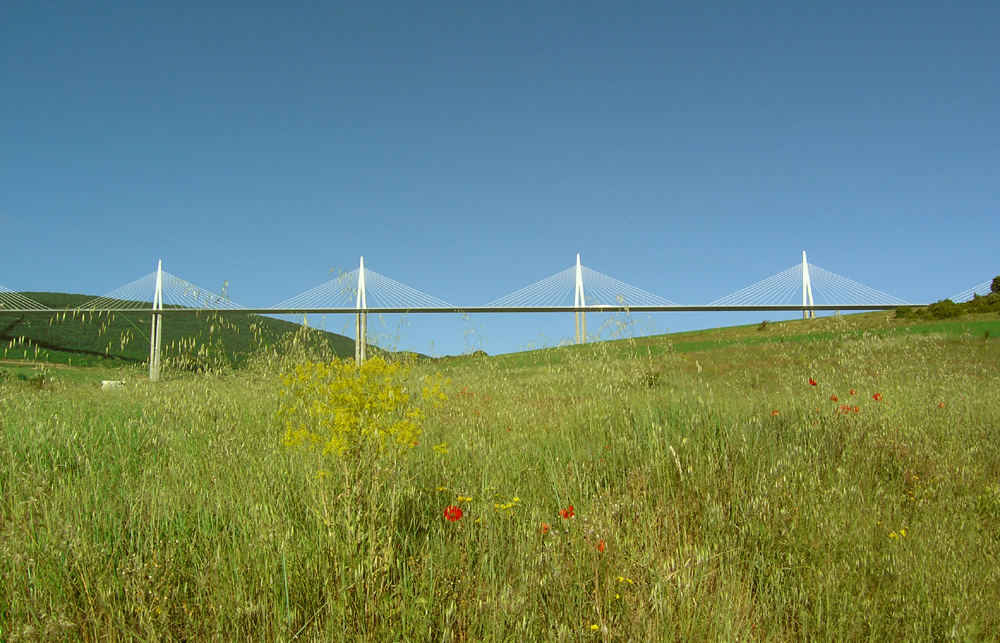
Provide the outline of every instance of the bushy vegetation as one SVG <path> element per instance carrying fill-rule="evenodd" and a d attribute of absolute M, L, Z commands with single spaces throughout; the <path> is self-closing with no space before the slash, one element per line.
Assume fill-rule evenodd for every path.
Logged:
<path fill-rule="evenodd" d="M 389 452 L 394 456 L 399 451 L 417 446 L 425 415 L 418 401 L 434 404 L 447 399 L 441 388 L 441 377 L 426 377 L 417 401 L 407 388 L 405 379 L 410 373 L 410 364 L 399 361 L 391 362 L 377 356 L 358 366 L 352 360 L 334 360 L 330 362 L 303 362 L 282 377 L 281 399 L 275 418 L 285 427 L 285 446 L 320 449 L 322 456 L 352 457 Z"/>
<path fill-rule="evenodd" d="M 197 375 L 174 370 L 157 386 L 140 380 L 109 392 L 51 373 L 40 390 L 13 376 L 0 383 L 0 640 L 53 638 L 389 640 L 988 639 L 1000 632 L 1000 471 L 999 342 L 976 335 L 876 334 L 842 319 L 799 323 L 795 328 L 825 327 L 830 337 L 753 344 L 716 342 L 707 349 L 679 352 L 663 339 L 546 350 L 515 356 L 414 364 L 364 394 L 393 390 L 419 399 L 427 376 L 444 370 L 446 401 L 423 408 L 420 436 L 388 458 L 377 448 L 347 459 L 287 445 L 282 391 L 297 390 L 282 374 L 333 358 L 300 337 L 251 361 L 243 369 Z M 328 385 L 352 373 L 331 373 L 303 378 Z"/>
<path fill-rule="evenodd" d="M 947 319 L 969 314 L 996 312 L 1000 312 L 1000 275 L 993 280 L 991 287 L 991 292 L 983 296 L 974 294 L 972 299 L 966 302 L 956 303 L 949 299 L 939 301 L 924 307 L 901 306 L 896 309 L 896 317 L 902 319 Z"/>

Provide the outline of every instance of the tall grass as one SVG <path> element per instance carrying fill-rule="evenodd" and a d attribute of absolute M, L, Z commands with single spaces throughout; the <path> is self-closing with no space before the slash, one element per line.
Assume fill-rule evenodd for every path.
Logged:
<path fill-rule="evenodd" d="M 419 445 L 399 456 L 369 454 L 361 461 L 332 460 L 282 447 L 283 430 L 275 421 L 282 370 L 292 361 L 277 354 L 225 375 L 176 375 L 167 381 L 105 392 L 73 380 L 56 380 L 37 390 L 13 378 L 0 383 L 0 639 L 72 638 L 381 640 L 937 638 L 982 639 L 1000 636 L 1000 476 L 999 343 L 979 337 L 851 335 L 821 341 L 726 347 L 703 352 L 648 351 L 636 341 L 539 352 L 517 360 L 478 358 L 416 368 L 413 377 L 441 368 L 451 380 L 448 401 L 428 411 Z M 445 520 L 448 505 L 463 509 L 460 521 Z"/>

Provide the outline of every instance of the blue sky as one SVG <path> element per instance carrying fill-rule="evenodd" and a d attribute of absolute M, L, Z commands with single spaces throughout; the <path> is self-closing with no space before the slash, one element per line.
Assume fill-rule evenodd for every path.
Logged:
<path fill-rule="evenodd" d="M 78 3 L 5 2 L 0 26 L 0 285 L 17 290 L 103 294 L 152 271 L 160 258 L 168 271 L 212 290 L 228 281 L 231 298 L 248 307 L 270 306 L 330 279 L 331 270 L 355 268 L 362 254 L 368 268 L 457 305 L 480 305 L 569 267 L 580 252 L 584 265 L 679 303 L 706 303 L 790 267 L 807 251 L 811 263 L 915 303 L 942 299 L 1000 274 L 1000 4 L 993 2 L 777 3 Z M 479 347 L 496 353 L 571 337 L 572 318 L 481 316 L 405 319 L 398 346 L 446 354 Z M 753 321 L 741 317 L 675 314 L 658 315 L 641 325 L 663 331 Z M 392 319 L 381 334 L 396 336 L 399 320 Z M 326 322 L 340 331 L 347 319 Z"/>

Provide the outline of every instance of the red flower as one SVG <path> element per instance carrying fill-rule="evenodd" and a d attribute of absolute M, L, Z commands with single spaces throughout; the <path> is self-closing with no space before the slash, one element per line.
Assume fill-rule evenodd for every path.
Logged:
<path fill-rule="evenodd" d="M 779 415 L 779 411 L 777 409 L 773 409 L 771 413 L 772 416 L 777 416 Z"/>
<path fill-rule="evenodd" d="M 876 392 L 873 396 L 873 400 L 878 401 L 882 401 L 883 397 L 881 393 Z"/>
<path fill-rule="evenodd" d="M 830 400 L 830 401 L 834 402 L 838 402 L 839 400 L 837 396 L 835 395 L 831 395 Z"/>
<path fill-rule="evenodd" d="M 939 408 L 944 408 L 945 405 L 944 402 L 939 402 L 938 405 Z"/>
<path fill-rule="evenodd" d="M 815 386 L 817 385 L 817 381 L 810 377 L 808 381 L 811 386 Z"/>
<path fill-rule="evenodd" d="M 542 535 L 544 535 L 548 533 L 550 529 L 550 525 L 548 523 L 542 522 L 541 525 L 540 530 L 539 530 Z"/>
<path fill-rule="evenodd" d="M 854 389 L 850 389 L 849 394 L 852 396 L 856 395 L 856 390 Z"/>
<path fill-rule="evenodd" d="M 597 545 L 596 544 L 596 548 L 599 552 L 603 553 L 605 551 L 606 547 L 605 540 L 601 539 Z"/>
<path fill-rule="evenodd" d="M 560 516 L 564 519 L 569 519 L 574 517 L 574 509 L 573 505 L 569 505 L 567 509 L 563 509 L 559 510 Z"/>
<path fill-rule="evenodd" d="M 453 522 L 457 521 L 462 518 L 463 512 L 461 508 L 456 506 L 450 505 L 445 509 L 444 514 L 445 518 L 449 521 Z"/>
<path fill-rule="evenodd" d="M 853 406 L 851 410 L 855 413 L 859 413 L 860 409 L 860 407 L 858 406 Z"/>

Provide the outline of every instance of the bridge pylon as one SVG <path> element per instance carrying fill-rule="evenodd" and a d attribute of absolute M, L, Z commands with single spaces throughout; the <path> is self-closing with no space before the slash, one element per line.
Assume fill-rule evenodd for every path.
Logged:
<path fill-rule="evenodd" d="M 804 308 L 807 306 L 811 307 L 814 306 L 813 296 L 806 255 L 806 253 L 803 249 L 802 256 L 802 295 L 803 319 L 816 318 L 815 310 L 811 308 Z"/>
<path fill-rule="evenodd" d="M 355 355 L 356 363 L 359 367 L 366 359 L 367 330 L 367 304 L 366 293 L 365 272 L 363 256 L 360 259 L 356 300 L 356 307 L 358 311 L 356 314 L 356 338 Z"/>
<path fill-rule="evenodd" d="M 574 307 L 579 308 L 585 306 L 584 292 L 581 261 L 579 252 L 576 257 L 575 278 Z M 586 343 L 586 320 L 585 311 L 577 310 L 575 313 L 576 344 Z"/>
<path fill-rule="evenodd" d="M 157 383 L 160 379 L 161 365 L 160 360 L 163 316 L 155 313 L 151 315 L 149 374 L 149 380 Z M 158 260 L 154 298 L 152 307 L 154 311 L 163 309 L 162 283 L 162 260 Z"/>

